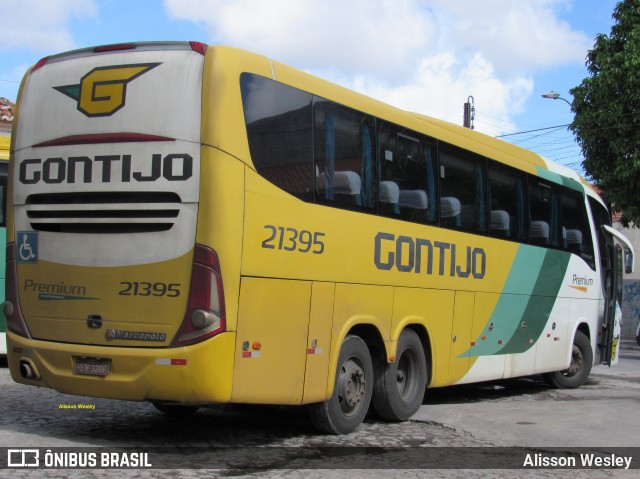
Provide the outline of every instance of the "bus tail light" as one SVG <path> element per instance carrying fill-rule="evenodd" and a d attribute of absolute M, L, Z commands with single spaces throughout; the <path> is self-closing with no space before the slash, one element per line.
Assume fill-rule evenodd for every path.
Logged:
<path fill-rule="evenodd" d="M 48 56 L 45 57 L 40 59 L 31 69 L 31 73 L 43 67 L 48 61 L 50 57 Z"/>
<path fill-rule="evenodd" d="M 192 42 L 189 42 L 192 50 L 203 55 L 205 55 L 208 47 L 208 45 L 204 43 L 194 41 L 190 41 Z"/>
<path fill-rule="evenodd" d="M 183 346 L 200 342 L 224 331 L 226 326 L 224 295 L 221 272 L 217 254 L 212 249 L 196 244 L 195 248 L 190 290 L 187 311 L 180 328 L 171 346 Z"/>
<path fill-rule="evenodd" d="M 17 265 L 15 255 L 15 243 L 9 243 L 6 248 L 6 300 L 3 305 L 3 309 L 8 329 L 14 333 L 27 338 L 31 338 L 23 316 L 18 298 Z"/>
<path fill-rule="evenodd" d="M 114 52 L 126 50 L 132 50 L 136 49 L 136 45 L 132 43 L 123 43 L 121 44 L 114 44 L 95 47 L 93 50 L 96 53 Z"/>

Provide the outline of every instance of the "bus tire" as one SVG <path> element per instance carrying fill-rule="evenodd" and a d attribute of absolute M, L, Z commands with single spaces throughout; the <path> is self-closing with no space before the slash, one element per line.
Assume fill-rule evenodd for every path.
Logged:
<path fill-rule="evenodd" d="M 553 387 L 565 389 L 572 389 L 580 387 L 587 379 L 590 373 L 593 362 L 593 353 L 590 342 L 586 335 L 580 331 L 576 331 L 573 343 L 571 363 L 568 369 L 550 373 L 543 374 L 545 381 Z"/>
<path fill-rule="evenodd" d="M 333 395 L 327 401 L 309 405 L 309 416 L 312 423 L 319 431 L 332 434 L 347 434 L 355 430 L 363 421 L 370 405 L 373 388 L 373 367 L 370 352 L 365 342 L 358 336 L 348 335 L 342 344 L 337 365 Z"/>
<path fill-rule="evenodd" d="M 177 404 L 171 404 L 156 402 L 152 402 L 153 406 L 164 414 L 169 417 L 182 418 L 190 416 L 197 412 L 199 408 L 198 406 L 194 406 Z"/>
<path fill-rule="evenodd" d="M 399 338 L 397 348 L 396 361 L 390 363 L 384 362 L 380 369 L 375 381 L 372 401 L 376 411 L 381 418 L 390 421 L 404 421 L 410 418 L 419 408 L 423 401 L 427 382 L 427 363 L 422 343 L 416 332 L 410 329 L 404 329 Z"/>

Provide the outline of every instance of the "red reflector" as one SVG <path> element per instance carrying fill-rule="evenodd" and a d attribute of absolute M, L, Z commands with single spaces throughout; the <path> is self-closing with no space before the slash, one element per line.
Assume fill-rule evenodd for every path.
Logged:
<path fill-rule="evenodd" d="M 44 66 L 47 62 L 49 58 L 48 56 L 41 59 L 32 67 L 31 72 L 33 72 L 38 69 Z"/>
<path fill-rule="evenodd" d="M 171 359 L 171 365 L 183 366 L 187 364 L 187 360 L 185 359 Z"/>
<path fill-rule="evenodd" d="M 110 45 L 95 47 L 93 51 L 96 53 L 106 52 L 113 51 L 117 51 L 134 49 L 137 47 L 133 44 L 113 44 L 115 45 Z"/>
<path fill-rule="evenodd" d="M 197 42 L 191 41 L 190 43 L 189 41 L 192 50 L 205 56 L 207 48 L 207 44 L 201 42 Z"/>

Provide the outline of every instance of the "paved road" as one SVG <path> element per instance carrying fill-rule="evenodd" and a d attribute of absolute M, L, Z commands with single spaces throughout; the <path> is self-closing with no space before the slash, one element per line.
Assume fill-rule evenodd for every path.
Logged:
<path fill-rule="evenodd" d="M 412 419 L 416 421 L 433 422 L 494 446 L 559 447 L 640 447 L 640 347 L 631 342 L 626 342 L 617 367 L 595 366 L 586 384 L 575 390 L 550 389 L 539 379 L 509 381 L 497 384 L 479 385 L 427 392 L 426 403 Z"/>
<path fill-rule="evenodd" d="M 555 390 L 534 379 L 429 391 L 424 404 L 410 422 L 401 424 L 381 423 L 370 417 L 355 433 L 341 437 L 319 435 L 314 432 L 301 408 L 267 407 L 222 407 L 206 410 L 189 419 L 167 419 L 148 404 L 67 396 L 47 389 L 27 387 L 13 383 L 6 369 L 0 369 L 0 394 L 2 405 L 0 420 L 0 447 L 53 447 L 88 448 L 99 451 L 104 447 L 181 447 L 170 476 L 180 478 L 234 476 L 307 478 L 312 477 L 388 478 L 437 477 L 505 478 L 516 477 L 566 477 L 566 470 L 435 470 L 407 469 L 407 459 L 416 459 L 415 452 L 428 451 L 435 462 L 459 458 L 461 465 L 475 452 L 489 459 L 506 451 L 492 446 L 546 447 L 551 446 L 637 446 L 638 419 L 640 400 L 640 349 L 629 343 L 623 352 L 619 368 L 596 367 L 588 383 L 577 391 Z M 10 477 L 82 478 L 87 477 L 160 477 L 159 470 L 104 471 L 66 470 L 29 471 L 17 469 Z M 188 470 L 204 457 L 202 452 L 230 446 L 236 448 L 241 467 L 221 470 Z M 637 471 L 605 470 L 571 470 L 571 477 L 637 477 Z M 360 469 L 298 469 L 311 463 L 323 466 L 352 463 Z M 94 409 L 71 409 L 60 406 L 88 404 Z M 266 468 L 253 473 L 245 469 L 248 463 Z M 261 456 L 264 447 L 271 447 L 269 458 Z M 458 447 L 488 447 L 492 449 L 451 449 Z M 346 450 L 345 445 L 359 448 Z"/>

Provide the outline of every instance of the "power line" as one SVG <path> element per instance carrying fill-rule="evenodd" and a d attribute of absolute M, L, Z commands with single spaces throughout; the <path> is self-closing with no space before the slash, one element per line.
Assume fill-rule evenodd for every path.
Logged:
<path fill-rule="evenodd" d="M 569 126 L 571 124 L 565 124 L 563 125 L 559 125 L 550 127 L 542 128 L 531 130 L 507 134 L 495 136 L 495 138 L 501 138 L 505 137 L 518 135 L 522 134 L 529 133 L 554 129 L 565 128 Z"/>

